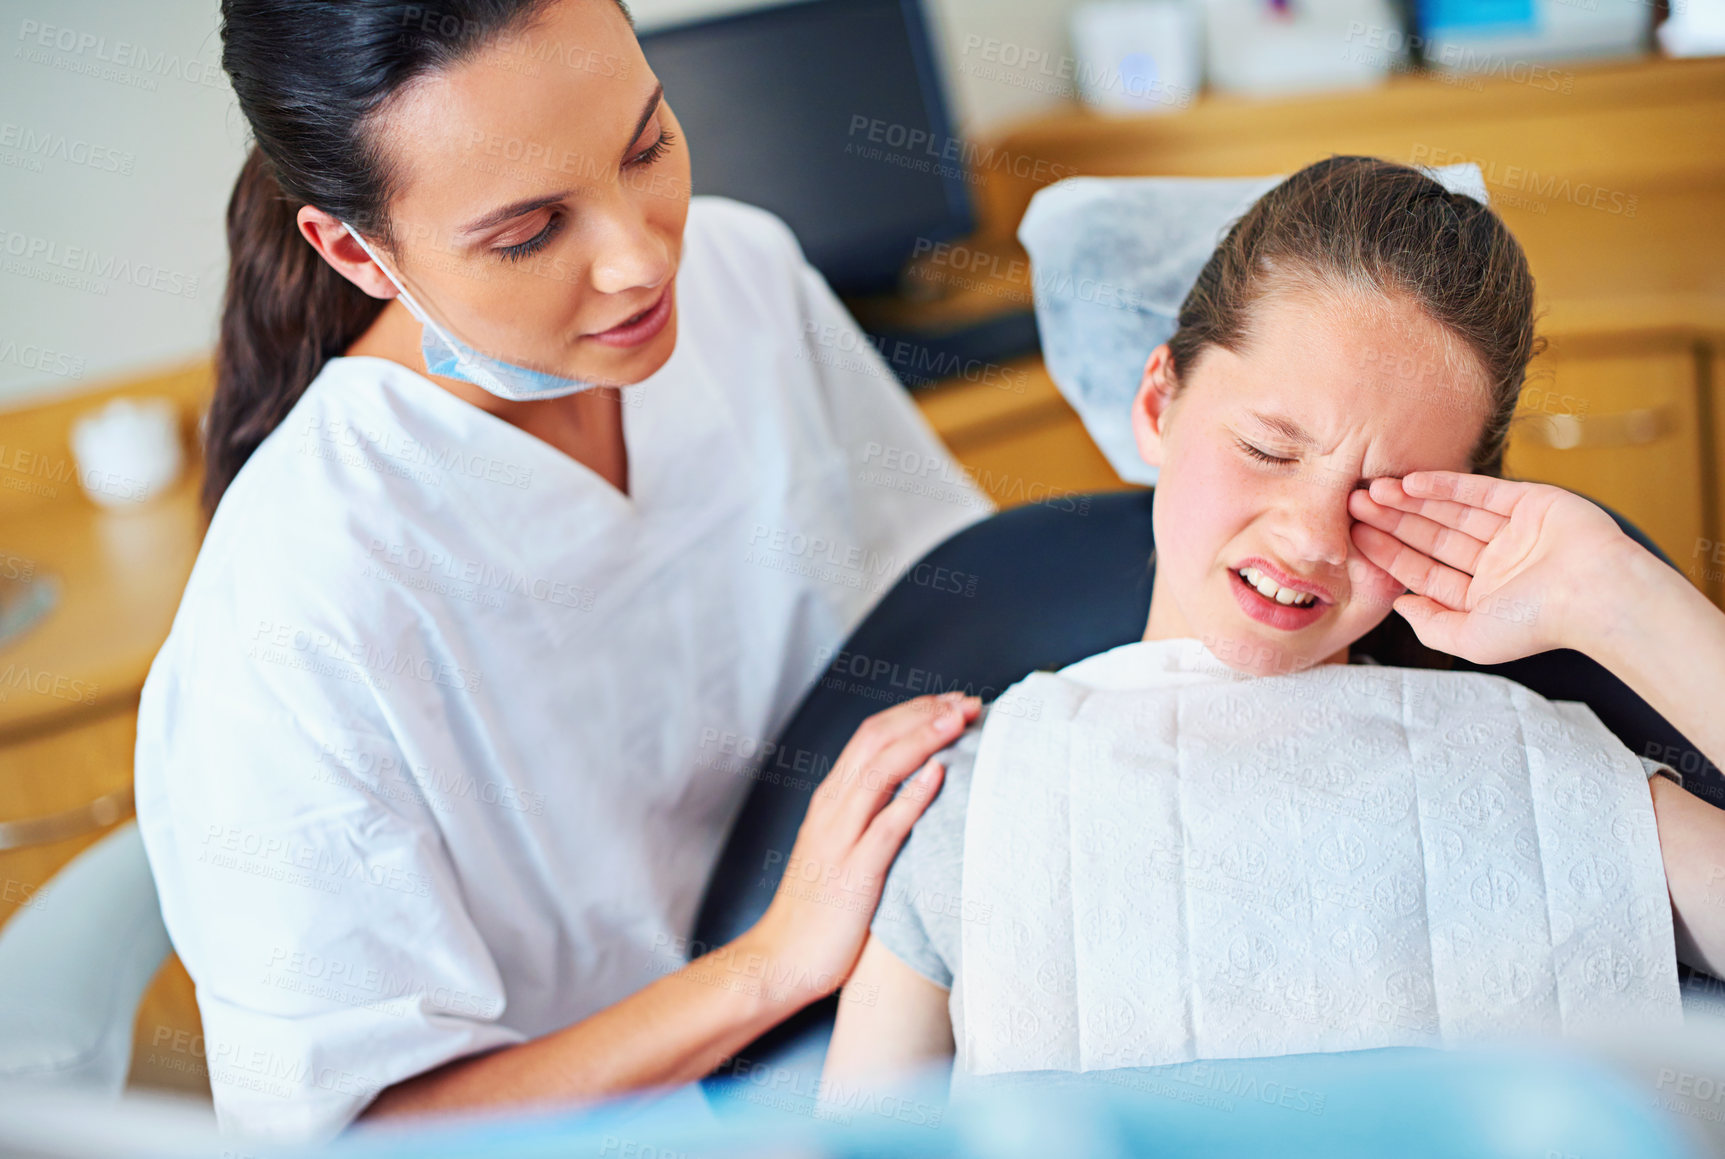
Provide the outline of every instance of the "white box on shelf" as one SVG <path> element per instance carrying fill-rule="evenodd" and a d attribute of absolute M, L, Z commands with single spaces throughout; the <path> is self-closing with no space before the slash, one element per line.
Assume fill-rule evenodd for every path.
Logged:
<path fill-rule="evenodd" d="M 1504 77 L 1536 87 L 1562 92 L 1573 77 L 1567 70 L 1545 66 L 1560 61 L 1635 55 L 1646 51 L 1652 26 L 1651 0 L 1532 0 L 1524 22 L 1474 28 L 1462 26 L 1428 27 L 1424 32 L 1423 52 L 1429 67 L 1455 75 Z M 1673 0 L 1673 11 L 1695 0 Z"/>
<path fill-rule="evenodd" d="M 1077 64 L 1078 93 L 1085 104 L 1104 113 L 1121 114 L 1177 111 L 1192 104 L 1201 84 L 1201 19 L 1195 0 L 1094 0 L 1075 9 L 1071 18 L 1071 32 Z"/>
<path fill-rule="evenodd" d="M 1368 87 L 1381 82 L 1405 60 L 1405 37 L 1401 31 L 1401 22 L 1387 0 L 1204 0 L 1205 68 L 1207 81 L 1216 91 L 1266 95 Z"/>

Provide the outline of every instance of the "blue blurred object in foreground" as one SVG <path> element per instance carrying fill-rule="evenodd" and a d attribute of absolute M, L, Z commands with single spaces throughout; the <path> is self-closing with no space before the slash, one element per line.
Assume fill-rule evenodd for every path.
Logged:
<path fill-rule="evenodd" d="M 1145 1070 L 1026 1075 L 946 1099 L 946 1076 L 932 1072 L 893 1089 L 831 1090 L 817 1118 L 812 1091 L 792 1091 L 779 1068 L 753 1070 L 717 1108 L 709 1107 L 697 1085 L 580 1111 L 455 1117 L 407 1126 L 364 1125 L 323 1148 L 285 1147 L 216 1133 L 202 1112 L 138 1095 L 115 1101 L 19 1086 L 0 1086 L 0 1155 L 276 1159 L 552 1159 L 694 1159 L 698 1156 L 1019 1159 L 1173 1156 L 1299 1159 L 1571 1159 L 1687 1159 L 1704 1154 L 1702 1125 L 1687 1118 L 1709 1109 L 1669 1098 L 1675 1068 L 1718 1074 L 1718 1024 L 1697 1028 L 1699 1051 L 1676 1040 L 1643 1043 L 1650 1055 L 1625 1071 L 1634 1051 L 1595 1057 L 1556 1048 L 1385 1049 L 1331 1054 L 1198 1062 Z"/>
<path fill-rule="evenodd" d="M 1045 1159 L 1049 1156 L 1236 1156 L 1513 1159 L 1577 1156 L 1653 1159 L 1701 1154 L 1644 1092 L 1596 1061 L 1547 1049 L 1393 1050 L 1187 1064 L 1180 1068 L 1089 1075 L 1082 1087 L 1027 1075 L 1023 1084 L 957 1100 L 942 1114 L 946 1080 L 935 1074 L 893 1092 L 832 1092 L 819 1119 L 809 1096 L 774 1091 L 772 1074 L 736 1088 L 731 1112 L 719 1118 L 690 1112 L 678 1099 L 617 1104 L 583 1113 L 448 1123 L 436 1129 L 360 1130 L 317 1152 L 277 1152 L 357 1159 L 425 1159 L 482 1155 L 490 1159 L 671 1159 L 716 1155 L 947 1156 L 980 1159 Z"/>

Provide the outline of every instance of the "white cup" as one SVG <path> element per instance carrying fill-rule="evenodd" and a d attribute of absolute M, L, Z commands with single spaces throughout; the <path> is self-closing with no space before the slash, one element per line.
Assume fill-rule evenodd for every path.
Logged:
<path fill-rule="evenodd" d="M 167 398 L 131 399 L 119 398 L 75 421 L 70 438 L 81 487 L 93 502 L 109 508 L 135 507 L 148 501 L 177 481 L 185 463 L 180 435 L 177 406 Z"/>

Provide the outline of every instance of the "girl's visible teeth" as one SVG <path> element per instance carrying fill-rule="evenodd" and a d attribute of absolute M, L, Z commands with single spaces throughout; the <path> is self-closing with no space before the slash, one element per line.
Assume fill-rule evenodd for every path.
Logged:
<path fill-rule="evenodd" d="M 1298 593 L 1290 589 L 1283 588 L 1256 568 L 1246 567 L 1238 571 L 1244 580 L 1266 597 L 1284 605 L 1307 606 L 1314 602 L 1316 597 L 1306 593 Z"/>

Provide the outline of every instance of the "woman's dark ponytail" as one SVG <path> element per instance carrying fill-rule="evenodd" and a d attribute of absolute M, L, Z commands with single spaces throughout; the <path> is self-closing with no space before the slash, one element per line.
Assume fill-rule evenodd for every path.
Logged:
<path fill-rule="evenodd" d="M 210 512 L 254 450 L 283 419 L 328 360 L 339 355 L 369 327 L 387 303 L 373 298 L 335 271 L 300 235 L 295 221 L 299 204 L 285 197 L 260 149 L 254 144 L 242 168 L 227 208 L 227 233 L 230 261 L 215 361 L 216 387 L 206 426 L 203 503 Z"/>
<path fill-rule="evenodd" d="M 339 355 L 365 331 L 384 307 L 338 274 L 300 235 L 296 221 L 299 208 L 308 204 L 357 227 L 392 252 L 389 213 L 394 177 L 369 121 L 404 84 L 458 63 L 498 38 L 528 29 L 549 0 L 222 0 L 222 63 L 255 141 L 234 188 L 226 217 L 231 259 L 216 359 L 216 392 L 206 424 L 205 509 L 213 510 L 250 455 L 284 418 L 328 360 Z M 611 0 L 632 25 L 624 0 Z M 523 38 L 521 50 L 530 52 L 540 47 Z"/>

